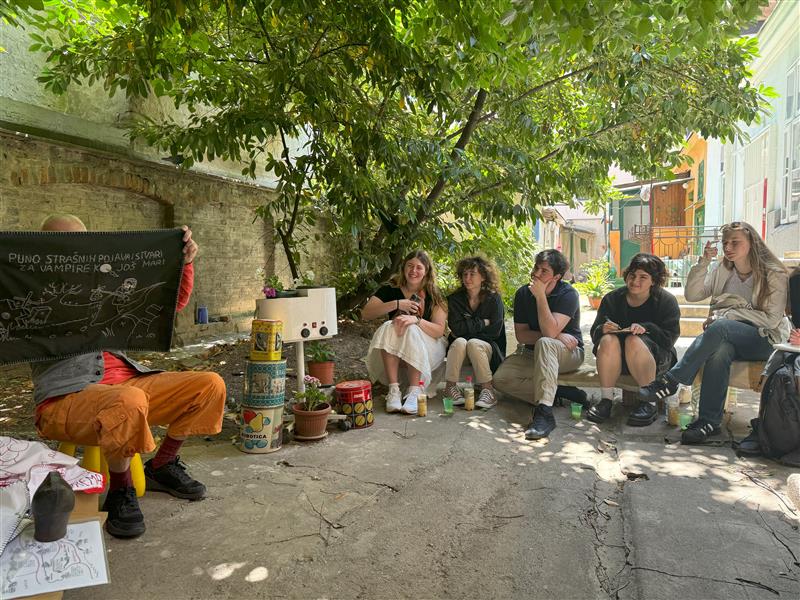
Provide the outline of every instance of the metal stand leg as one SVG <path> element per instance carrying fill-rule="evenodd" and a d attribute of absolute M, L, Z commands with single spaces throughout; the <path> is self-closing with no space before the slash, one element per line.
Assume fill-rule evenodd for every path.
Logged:
<path fill-rule="evenodd" d="M 297 389 L 301 393 L 305 392 L 304 376 L 305 378 L 304 348 L 304 342 L 302 341 L 295 342 L 296 358 Z"/>

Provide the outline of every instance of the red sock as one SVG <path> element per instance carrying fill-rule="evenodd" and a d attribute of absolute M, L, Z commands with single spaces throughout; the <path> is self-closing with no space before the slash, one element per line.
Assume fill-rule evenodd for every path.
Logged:
<path fill-rule="evenodd" d="M 133 486 L 132 478 L 130 468 L 122 472 L 119 473 L 109 470 L 109 487 L 108 491 L 111 492 L 120 489 L 128 488 Z"/>
<path fill-rule="evenodd" d="M 152 458 L 151 465 L 155 470 L 177 458 L 177 454 L 183 444 L 183 440 L 177 440 L 170 437 L 166 436 L 153 459 Z"/>

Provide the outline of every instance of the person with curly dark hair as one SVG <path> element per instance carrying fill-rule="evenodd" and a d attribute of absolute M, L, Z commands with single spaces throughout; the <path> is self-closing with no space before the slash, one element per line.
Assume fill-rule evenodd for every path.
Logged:
<path fill-rule="evenodd" d="M 477 382 L 482 388 L 475 405 L 480 408 L 493 408 L 496 404 L 492 381 L 493 374 L 505 357 L 506 341 L 504 322 L 504 306 L 499 291 L 499 277 L 495 265 L 485 257 L 479 255 L 465 258 L 459 261 L 456 268 L 458 278 L 461 284 L 459 288 L 447 297 L 450 333 L 447 359 L 445 395 L 454 398 L 454 405 L 462 405 L 466 402 L 457 384 L 462 366 L 466 360 L 473 368 Z"/>
<path fill-rule="evenodd" d="M 610 417 L 612 408 L 613 387 L 622 373 L 630 374 L 641 387 L 662 375 L 678 361 L 674 345 L 680 335 L 680 309 L 675 296 L 663 289 L 668 277 L 666 266 L 660 258 L 646 253 L 639 253 L 633 257 L 622 275 L 626 285 L 605 295 L 590 331 L 596 357 L 596 367 L 601 386 L 601 400 L 588 411 L 587 419 L 600 424 Z M 630 426 L 646 426 L 653 422 L 657 415 L 655 405 L 645 400 L 627 418 Z"/>

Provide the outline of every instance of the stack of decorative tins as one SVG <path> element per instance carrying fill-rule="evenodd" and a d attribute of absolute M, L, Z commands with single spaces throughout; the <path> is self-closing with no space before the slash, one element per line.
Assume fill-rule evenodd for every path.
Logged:
<path fill-rule="evenodd" d="M 283 322 L 275 320 L 257 320 L 253 320 L 251 333 L 250 356 L 246 364 L 244 383 L 244 395 L 241 412 L 240 450 L 249 453 L 268 453 L 280 449 L 282 442 L 282 420 L 285 394 L 286 360 L 282 359 L 282 338 Z"/>

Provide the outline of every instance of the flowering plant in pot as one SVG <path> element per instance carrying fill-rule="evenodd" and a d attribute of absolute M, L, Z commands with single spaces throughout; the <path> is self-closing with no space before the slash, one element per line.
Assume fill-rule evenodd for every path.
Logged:
<path fill-rule="evenodd" d="M 304 438 L 319 438 L 325 434 L 328 416 L 332 409 L 328 401 L 328 397 L 320 388 L 320 381 L 316 378 L 308 375 L 304 378 L 305 392 L 294 392 L 295 403 L 291 406 L 295 417 L 295 435 Z"/>
<path fill-rule="evenodd" d="M 282 282 L 277 275 L 273 274 L 265 280 L 265 284 L 262 290 L 266 299 L 288 297 L 293 297 L 298 295 L 297 290 L 285 290 Z"/>
<path fill-rule="evenodd" d="M 321 385 L 327 386 L 334 384 L 334 362 L 335 354 L 332 348 L 324 342 L 318 341 L 311 341 L 306 346 L 306 353 L 308 360 L 308 373 L 319 380 Z"/>
<path fill-rule="evenodd" d="M 603 296 L 614 289 L 614 285 L 610 277 L 610 266 L 607 261 L 600 259 L 595 259 L 590 262 L 581 270 L 585 272 L 584 280 L 576 282 L 574 285 L 578 292 L 587 296 L 591 306 L 594 310 L 598 308 Z"/>

